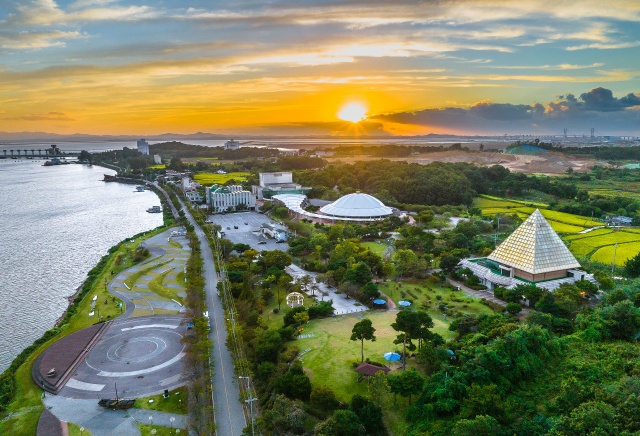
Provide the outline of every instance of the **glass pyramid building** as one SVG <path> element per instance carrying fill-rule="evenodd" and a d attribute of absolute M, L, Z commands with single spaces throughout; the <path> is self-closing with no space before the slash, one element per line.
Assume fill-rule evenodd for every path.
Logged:
<path fill-rule="evenodd" d="M 585 279 L 590 279 L 588 274 L 577 269 L 581 266 L 543 216 L 537 208 L 519 227 L 496 248 L 487 258 L 462 260 L 461 266 L 470 268 L 490 290 L 497 286 L 513 287 L 521 283 L 534 283 L 538 286 L 552 289 L 563 282 L 571 283 L 576 280 Z"/>
<path fill-rule="evenodd" d="M 566 270 L 581 266 L 557 234 L 551 227 L 537 208 L 526 220 L 489 255 L 488 259 L 509 267 L 513 268 L 516 276 L 532 281 L 544 280 L 549 279 L 549 275 L 566 276 Z"/>

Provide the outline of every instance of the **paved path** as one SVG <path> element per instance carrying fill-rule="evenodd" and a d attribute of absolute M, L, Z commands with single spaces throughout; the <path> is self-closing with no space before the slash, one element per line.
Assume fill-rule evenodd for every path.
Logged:
<path fill-rule="evenodd" d="M 185 216 L 193 226 L 200 243 L 203 262 L 203 275 L 205 279 L 206 303 L 209 312 L 210 328 L 210 338 L 213 342 L 214 373 L 212 382 L 214 386 L 213 394 L 215 423 L 217 427 L 216 433 L 221 436 L 230 436 L 241 435 L 246 423 L 244 410 L 240 400 L 240 393 L 231 355 L 226 343 L 227 333 L 224 310 L 222 306 L 222 302 L 217 293 L 217 284 L 218 280 L 214 265 L 213 254 L 206 236 L 203 231 L 193 218 L 180 199 Z"/>
<path fill-rule="evenodd" d="M 316 281 L 317 273 L 307 271 L 293 263 L 285 268 L 286 272 L 290 274 L 294 280 L 301 278 L 305 275 L 309 275 L 317 285 L 320 290 L 325 296 L 321 298 L 324 300 L 333 300 L 334 314 L 337 315 L 341 315 L 350 313 L 361 312 L 368 310 L 368 308 L 360 303 L 356 300 L 351 298 L 347 298 L 346 294 L 337 294 L 335 288 L 331 287 L 325 283 Z"/>
<path fill-rule="evenodd" d="M 73 422 L 91 432 L 92 436 L 133 435 L 140 435 L 137 422 L 147 424 L 151 422 L 155 425 L 185 429 L 187 424 L 187 416 L 183 415 L 133 408 L 128 410 L 111 410 L 100 407 L 95 400 L 71 399 L 48 395 L 43 401 L 46 407 L 57 417 L 62 421 Z M 148 420 L 151 415 L 152 421 Z M 171 418 L 175 419 L 172 423 Z"/>

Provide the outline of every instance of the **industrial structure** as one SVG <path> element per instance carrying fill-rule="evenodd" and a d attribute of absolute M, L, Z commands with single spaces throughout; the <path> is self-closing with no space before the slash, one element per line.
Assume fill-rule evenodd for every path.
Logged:
<path fill-rule="evenodd" d="M 529 217 L 486 258 L 476 258 L 462 260 L 460 265 L 471 270 L 474 274 L 480 278 L 481 283 L 491 290 L 498 286 L 512 288 L 520 284 L 534 284 L 538 287 L 553 290 L 564 283 L 573 283 L 578 280 L 585 279 L 594 282 L 593 276 L 579 269 L 581 266 L 557 234 L 551 227 L 537 208 Z"/>
<path fill-rule="evenodd" d="M 312 189 L 295 183 L 294 184 L 291 172 L 278 172 L 276 173 L 259 173 L 259 185 L 251 187 L 253 194 L 256 195 L 258 200 L 269 199 L 275 195 L 286 194 L 306 194 Z"/>
<path fill-rule="evenodd" d="M 238 210 L 246 210 L 255 209 L 256 203 L 255 196 L 249 191 L 243 190 L 243 187 L 238 185 L 226 186 L 213 185 L 213 186 L 206 188 L 206 196 L 207 204 L 213 209 L 214 213 L 224 212 Z"/>

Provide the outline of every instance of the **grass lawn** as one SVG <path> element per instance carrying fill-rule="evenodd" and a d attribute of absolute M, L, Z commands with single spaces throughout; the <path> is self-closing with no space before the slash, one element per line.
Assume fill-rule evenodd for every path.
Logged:
<path fill-rule="evenodd" d="M 68 423 L 68 435 L 71 436 L 91 436 L 91 432 L 83 428 L 83 430 L 81 433 L 81 427 L 73 423 Z"/>
<path fill-rule="evenodd" d="M 156 164 L 158 165 L 154 165 L 149 168 L 153 169 L 164 169 L 166 168 L 166 164 Z"/>
<path fill-rule="evenodd" d="M 250 172 L 232 172 L 225 174 L 209 173 L 205 172 L 203 173 L 199 173 L 194 175 L 194 181 L 203 185 L 224 184 L 232 179 L 239 181 L 246 181 L 246 178 L 250 176 Z"/>
<path fill-rule="evenodd" d="M 387 245 L 381 243 L 375 242 L 362 242 L 360 245 L 369 249 L 376 254 L 377 254 L 382 257 L 387 247 Z"/>
<path fill-rule="evenodd" d="M 182 414 L 187 414 L 188 410 L 188 402 L 187 387 L 183 386 L 169 392 L 169 398 L 165 399 L 162 394 L 136 399 L 135 407 L 142 409 L 153 410 L 171 413 Z M 153 400 L 153 402 L 149 404 L 149 400 Z"/>
<path fill-rule="evenodd" d="M 105 288 L 103 280 L 111 278 L 110 270 L 117 273 L 132 266 L 132 257 L 135 250 L 141 241 L 167 229 L 162 228 L 137 238 L 133 243 L 125 244 L 112 254 L 106 266 L 92 288 L 86 295 L 78 307 L 76 315 L 72 317 L 58 336 L 40 346 L 18 369 L 15 375 L 17 391 L 14 401 L 10 404 L 7 410 L 7 415 L 11 414 L 10 418 L 0 421 L 0 435 L 31 435 L 36 434 L 37 423 L 43 408 L 41 401 L 41 390 L 33 381 L 31 377 L 31 370 L 33 362 L 44 350 L 54 342 L 67 335 L 92 325 L 97 322 L 97 318 L 85 316 L 91 311 L 92 298 L 96 295 L 99 304 L 100 314 L 103 318 L 114 318 L 120 315 L 121 310 L 118 306 L 121 300 L 115 299 Z M 116 265 L 115 260 L 119 255 L 121 260 L 120 265 Z M 107 304 L 103 304 L 106 299 Z"/>
<path fill-rule="evenodd" d="M 388 310 L 346 315 L 311 321 L 305 325 L 303 334 L 315 334 L 312 338 L 300 339 L 290 343 L 298 347 L 300 351 L 311 349 L 301 357 L 306 371 L 315 385 L 326 385 L 334 391 L 338 399 L 348 402 L 354 394 L 368 395 L 366 381 L 358 382 L 353 363 L 361 363 L 361 342 L 349 340 L 355 323 L 365 318 L 370 319 L 376 331 L 376 342 L 365 341 L 364 346 L 365 357 L 382 364 L 387 364 L 383 357 L 386 352 L 402 350 L 402 345 L 392 344 L 398 333 L 389 326 L 395 321 L 398 310 Z M 395 406 L 391 403 L 385 411 L 385 419 L 393 434 L 404 434 L 406 426 L 404 415 L 408 401 L 399 397 Z M 447 339 L 451 337 L 447 323 L 434 319 L 434 331 Z M 389 363 L 393 371 L 400 371 L 400 363 Z M 407 361 L 407 367 L 417 365 L 412 358 Z"/>
<path fill-rule="evenodd" d="M 163 298 L 170 300 L 174 300 L 179 301 L 182 305 L 183 298 L 176 293 L 183 290 L 169 288 L 162 285 L 170 271 L 166 271 L 157 276 L 148 283 L 148 289 Z"/>
<path fill-rule="evenodd" d="M 417 280 L 410 282 L 402 282 L 388 281 L 380 284 L 379 289 L 392 299 L 391 300 L 397 304 L 400 300 L 413 300 L 414 307 L 417 307 L 427 311 L 433 318 L 442 318 L 442 314 L 437 308 L 440 301 L 446 303 L 449 309 L 464 313 L 476 314 L 485 313 L 493 313 L 490 308 L 480 303 L 479 299 L 469 297 L 462 291 L 453 290 L 429 284 L 424 281 Z M 409 293 L 415 294 L 416 298 Z"/>
<path fill-rule="evenodd" d="M 178 429 L 171 429 L 168 427 L 163 427 L 161 426 L 138 423 L 138 427 L 140 430 L 142 436 L 167 436 L 171 435 L 182 434 L 187 435 L 188 433 L 186 431 Z"/>
<path fill-rule="evenodd" d="M 125 280 L 125 284 L 132 289 L 140 278 L 141 277 L 160 267 L 165 265 L 174 259 L 167 259 L 167 260 L 158 264 L 153 261 L 145 268 L 132 274 Z"/>

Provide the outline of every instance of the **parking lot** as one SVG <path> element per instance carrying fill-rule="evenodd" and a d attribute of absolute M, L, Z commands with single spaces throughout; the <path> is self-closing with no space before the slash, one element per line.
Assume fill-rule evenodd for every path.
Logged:
<path fill-rule="evenodd" d="M 210 215 L 207 221 L 221 226 L 224 233 L 224 237 L 234 243 L 241 243 L 249 245 L 254 249 L 258 251 L 279 249 L 277 250 L 286 251 L 289 247 L 287 243 L 277 243 L 275 239 L 267 237 L 265 244 L 259 244 L 260 238 L 260 231 L 261 225 L 269 223 L 274 224 L 276 223 L 267 216 L 256 212 L 238 212 L 240 213 L 218 214 Z"/>

